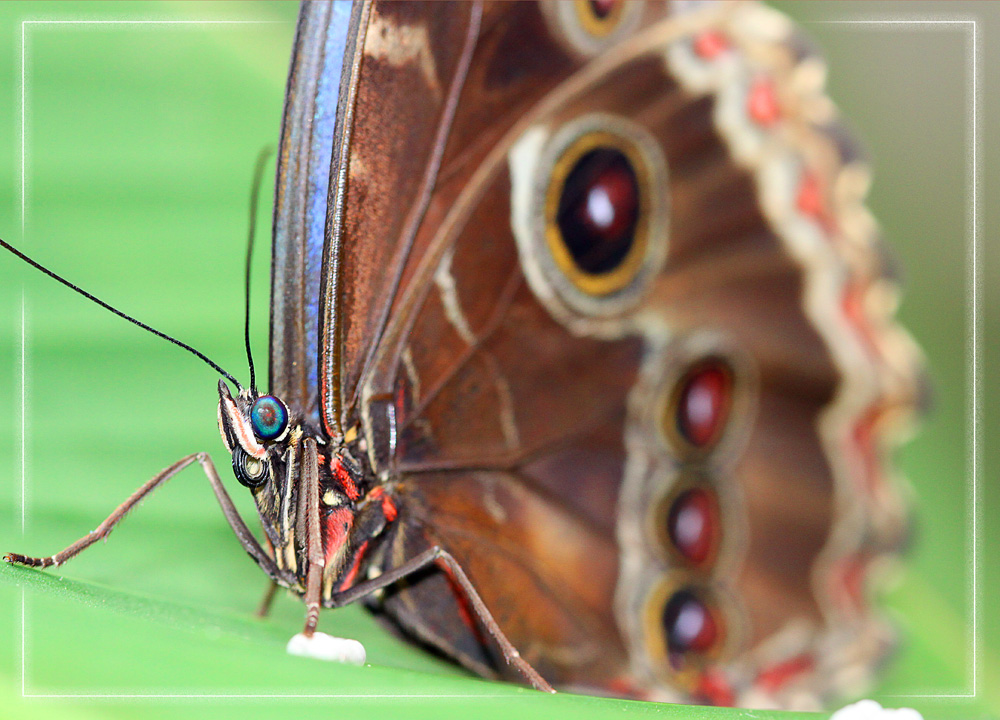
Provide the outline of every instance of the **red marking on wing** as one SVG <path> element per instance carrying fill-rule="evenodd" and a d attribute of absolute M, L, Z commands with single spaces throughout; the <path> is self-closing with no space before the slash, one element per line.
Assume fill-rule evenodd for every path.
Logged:
<path fill-rule="evenodd" d="M 711 30 L 700 33 L 694 40 L 693 45 L 694 52 L 700 57 L 707 60 L 713 59 L 725 51 L 729 49 L 730 45 L 727 36 L 719 31 Z"/>
<path fill-rule="evenodd" d="M 853 440 L 858 452 L 861 456 L 864 467 L 864 475 L 863 480 L 868 490 L 874 492 L 882 477 L 882 467 L 879 461 L 879 454 L 875 439 L 879 436 L 876 430 L 880 414 L 878 408 L 872 406 L 856 423 L 853 430 Z"/>
<path fill-rule="evenodd" d="M 457 603 L 459 615 L 462 621 L 474 634 L 480 644 L 486 645 L 486 641 L 478 624 L 474 618 L 474 612 L 468 597 L 462 587 L 452 573 L 450 569 L 445 563 L 438 561 L 437 566 L 444 574 L 450 586 Z"/>
<path fill-rule="evenodd" d="M 829 234 L 833 234 L 836 229 L 836 222 L 827 203 L 824 186 L 820 178 L 814 172 L 806 171 L 801 176 L 796 199 L 796 206 L 801 213 L 812 218 Z"/>
<path fill-rule="evenodd" d="M 349 508 L 344 507 L 335 509 L 325 518 L 325 537 L 326 543 L 325 554 L 327 564 L 343 545 L 353 524 L 353 513 Z"/>
<path fill-rule="evenodd" d="M 621 676 L 610 679 L 604 686 L 613 693 L 619 696 L 645 700 L 651 700 L 653 699 L 647 690 L 637 685 L 632 678 L 625 676 Z"/>
<path fill-rule="evenodd" d="M 695 690 L 696 695 L 711 705 L 720 706 L 733 706 L 735 702 L 735 696 L 730 684 L 723 674 L 716 670 L 707 670 L 702 675 Z"/>
<path fill-rule="evenodd" d="M 841 302 L 843 311 L 846 318 L 863 341 L 867 351 L 873 355 L 879 355 L 879 348 L 876 338 L 876 331 L 873 327 L 865 306 L 865 300 L 866 288 L 856 282 L 845 286 Z"/>
<path fill-rule="evenodd" d="M 781 119 L 781 109 L 778 102 L 776 90 L 772 81 L 767 78 L 759 78 L 752 83 L 747 100 L 747 111 L 751 118 L 758 124 L 765 127 L 772 126 Z"/>
<path fill-rule="evenodd" d="M 792 680 L 812 670 L 816 664 L 810 655 L 802 654 L 773 666 L 761 672 L 757 678 L 757 685 L 770 692 L 775 692 Z"/>
<path fill-rule="evenodd" d="M 351 501 L 355 501 L 361 496 L 354 481 L 349 472 L 343 465 L 341 460 L 338 456 L 332 463 L 331 469 L 334 476 L 340 483 L 345 493 Z"/>

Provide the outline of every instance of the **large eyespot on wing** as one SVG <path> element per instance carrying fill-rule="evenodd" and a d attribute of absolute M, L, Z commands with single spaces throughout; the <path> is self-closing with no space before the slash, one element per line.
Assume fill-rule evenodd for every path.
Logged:
<path fill-rule="evenodd" d="M 544 125 L 529 130 L 511 150 L 511 221 L 525 273 L 533 290 L 554 316 L 569 323 L 580 322 L 598 332 L 601 324 L 586 321 L 622 315 L 639 303 L 666 258 L 668 213 L 666 162 L 659 144 L 644 128 L 622 117 L 599 113 L 580 116 L 551 133 Z"/>

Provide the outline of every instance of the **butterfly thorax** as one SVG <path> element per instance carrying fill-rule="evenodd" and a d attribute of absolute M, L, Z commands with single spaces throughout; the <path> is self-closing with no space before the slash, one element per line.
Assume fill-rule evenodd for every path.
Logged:
<path fill-rule="evenodd" d="M 322 433 L 288 411 L 280 400 L 271 395 L 259 396 L 245 389 L 234 398 L 224 384 L 220 384 L 219 427 L 224 441 L 233 458 L 233 470 L 237 479 L 251 490 L 264 534 L 266 547 L 280 569 L 287 574 L 287 587 L 300 594 L 304 593 L 311 560 L 322 558 L 324 600 L 346 589 L 364 577 L 363 570 L 387 524 L 396 518 L 395 502 L 366 465 L 367 458 L 345 444 L 332 441 Z M 315 549 L 310 541 L 310 495 L 315 493 L 319 545 Z"/>

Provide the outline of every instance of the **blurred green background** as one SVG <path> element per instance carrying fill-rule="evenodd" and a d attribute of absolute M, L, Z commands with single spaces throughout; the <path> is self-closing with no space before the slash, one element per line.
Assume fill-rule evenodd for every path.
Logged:
<path fill-rule="evenodd" d="M 283 91 L 297 8 L 293 3 L 2 3 L 0 14 L 0 235 L 103 298 L 205 352 L 239 377 L 245 377 L 242 343 L 242 266 L 249 178 L 257 150 L 277 140 Z M 912 485 L 918 532 L 904 572 L 885 602 L 904 633 L 904 646 L 875 694 L 887 705 L 917 705 L 929 716 L 972 717 L 1000 713 L 1000 585 L 997 464 L 1000 438 L 996 405 L 997 287 L 996 146 L 981 140 L 978 157 L 979 397 L 978 495 L 972 493 L 971 364 L 973 120 L 981 138 L 997 137 L 1000 9 L 996 4 L 850 3 L 782 4 L 781 8 L 798 19 L 830 60 L 830 92 L 872 152 L 876 181 L 869 202 L 901 259 L 907 283 L 901 318 L 926 351 L 936 393 L 934 410 L 900 458 Z M 57 573 L 37 574 L 0 565 L 0 718 L 209 717 L 319 716 L 368 717 L 386 712 L 410 716 L 596 716 L 768 717 L 768 713 L 743 713 L 540 694 L 477 679 L 388 637 L 357 607 L 323 615 L 323 630 L 364 639 L 372 667 L 339 667 L 286 656 L 282 645 L 301 626 L 302 604 L 281 596 L 272 619 L 262 623 L 251 618 L 265 580 L 234 541 L 200 472 L 190 469 L 148 501 L 112 537 Z M 196 360 L 107 314 L 7 257 L 0 260 L 0 549 L 50 554 L 89 530 L 151 474 L 191 451 L 210 450 L 226 482 L 232 480 L 215 425 L 216 377 Z M 266 202 L 258 219 L 261 235 L 254 284 L 254 339 L 259 365 L 266 359 L 270 206 Z M 966 19 L 966 24 L 902 25 L 830 24 L 829 19 Z M 973 31 L 980 58 L 978 117 L 971 116 Z M 36 21 L 69 20 L 228 21 L 211 23 L 55 24 Z M 978 568 L 973 563 L 973 500 L 978 510 Z M 26 123 L 21 140 L 22 50 Z M 233 481 L 236 500 L 249 512 L 249 499 Z M 972 695 L 977 698 L 918 698 L 913 695 Z M 22 366 L 21 315 L 27 328 Z M 979 631 L 974 669 L 972 627 Z M 28 442 L 21 447 L 22 410 Z"/>

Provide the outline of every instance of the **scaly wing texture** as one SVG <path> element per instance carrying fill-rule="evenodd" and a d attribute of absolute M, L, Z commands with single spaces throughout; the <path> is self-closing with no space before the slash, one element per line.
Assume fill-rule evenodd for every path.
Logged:
<path fill-rule="evenodd" d="M 715 6 L 661 18 L 674 6 L 625 6 L 605 16 L 598 3 L 496 3 L 440 14 L 436 5 L 377 4 L 367 8 L 362 54 L 352 79 L 357 95 L 342 216 L 335 256 L 343 271 L 322 344 L 330 369 L 324 420 L 363 431 L 371 463 L 401 497 L 400 521 L 381 563 L 394 566 L 437 544 L 455 555 L 514 644 L 546 677 L 564 686 L 663 699 L 805 707 L 857 687 L 888 648 L 889 635 L 869 606 L 868 568 L 891 558 L 906 523 L 885 465 L 893 434 L 916 404 L 918 365 L 909 342 L 893 323 L 894 291 L 871 220 L 861 204 L 868 179 L 822 90 L 822 65 L 782 17 L 755 5 Z M 403 629 L 483 673 L 508 674 L 445 576 L 430 573 L 386 595 L 381 606 Z M 599 165 L 595 188 L 636 213 L 628 253 L 595 271 L 571 248 L 561 208 L 577 168 L 592 164 L 594 147 L 629 167 L 630 175 Z M 620 196 L 623 176 L 636 186 Z"/>

